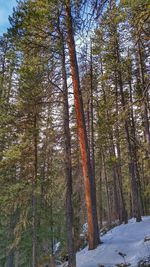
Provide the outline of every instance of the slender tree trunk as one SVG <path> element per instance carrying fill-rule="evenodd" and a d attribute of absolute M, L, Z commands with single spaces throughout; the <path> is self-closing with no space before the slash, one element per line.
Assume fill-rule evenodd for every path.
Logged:
<path fill-rule="evenodd" d="M 37 246 L 36 229 L 36 202 L 35 189 L 37 178 L 37 116 L 36 111 L 35 109 L 34 122 L 34 173 L 32 181 L 32 267 L 37 267 L 37 254 L 36 250 Z"/>
<path fill-rule="evenodd" d="M 112 162 L 112 170 L 113 186 L 113 193 L 114 209 L 114 213 L 115 217 L 113 219 L 115 220 L 120 218 L 120 215 L 119 196 L 117 179 L 118 179 L 116 168 L 116 163 L 114 162 Z M 109 149 L 110 163 L 111 161 L 111 157 L 113 156 L 114 160 L 116 157 L 114 152 L 113 137 L 109 140 L 111 140 L 112 144 L 110 144 Z"/>
<path fill-rule="evenodd" d="M 63 86 L 63 92 L 64 112 L 64 130 L 65 146 L 64 150 L 65 154 L 64 160 L 65 158 L 65 166 L 66 186 L 66 217 L 67 233 L 68 253 L 68 267 L 76 267 L 76 257 L 74 243 L 74 236 L 73 217 L 72 196 L 72 172 L 71 151 L 71 140 L 69 124 L 69 111 L 68 96 L 67 77 L 65 65 L 66 64 L 65 55 L 65 50 L 64 46 L 63 33 L 62 35 L 62 66 Z"/>
<path fill-rule="evenodd" d="M 55 256 L 54 255 L 54 231 L 53 227 L 54 229 L 53 214 L 53 200 L 51 196 L 50 203 L 50 224 L 51 238 L 51 257 Z M 50 183 L 51 183 L 50 187 L 52 191 L 53 186 L 52 188 L 53 184 L 52 186 L 52 177 Z"/>
<path fill-rule="evenodd" d="M 50 267 L 56 267 L 55 256 L 53 255 L 51 255 L 50 262 Z M 69 266 L 69 265 L 68 264 L 68 266 Z"/>
<path fill-rule="evenodd" d="M 139 180 L 137 166 L 137 162 L 135 158 L 133 147 L 130 137 L 129 126 L 128 120 L 129 119 L 125 118 L 124 123 L 125 130 L 127 143 L 128 145 L 129 166 L 129 172 L 131 179 L 132 198 L 133 215 L 136 219 L 137 222 L 141 221 L 141 208 L 139 192 L 138 183 L 139 185 Z M 119 69 L 117 70 L 118 82 L 120 91 L 122 107 L 124 112 L 126 111 L 125 102 L 125 100 L 123 88 L 122 75 L 121 71 Z M 120 60 L 119 47 L 118 40 L 116 40 L 116 59 L 119 66 L 120 64 Z"/>
<path fill-rule="evenodd" d="M 14 267 L 14 253 L 15 252 L 11 251 L 8 256 L 7 260 L 6 267 Z"/>
<path fill-rule="evenodd" d="M 103 223 L 103 206 L 102 191 L 102 165 L 100 170 L 99 177 L 99 190 L 98 193 L 99 191 L 98 197 L 99 195 L 98 201 L 99 199 L 99 219 L 100 229 L 102 227 Z"/>
<path fill-rule="evenodd" d="M 118 123 L 118 121 L 116 127 L 115 132 L 116 142 L 117 160 L 117 166 L 118 182 L 119 186 L 120 202 L 120 217 L 119 219 L 121 224 L 122 222 L 127 223 L 128 221 L 128 216 L 125 204 L 125 202 L 123 194 L 123 188 L 122 183 L 123 179 L 122 172 L 121 163 L 122 161 L 121 156 L 120 139 Z M 114 82 L 116 82 L 115 86 L 116 90 L 116 112 L 117 116 L 119 115 L 118 108 L 118 95 L 117 84 L 117 80 Z M 115 151 L 114 152 L 115 154 Z"/>
<path fill-rule="evenodd" d="M 131 106 L 130 111 L 130 116 L 131 120 L 130 118 L 131 123 L 130 124 L 132 140 L 132 145 L 133 155 L 135 163 L 133 164 L 135 164 L 135 168 L 138 184 L 139 201 L 140 209 L 141 207 L 141 212 L 143 213 L 142 203 L 141 190 L 141 184 L 139 171 L 138 164 L 137 148 L 136 137 L 136 130 L 134 117 L 133 108 L 133 100 L 132 93 L 133 95 L 132 88 L 132 82 L 130 73 L 132 73 L 132 67 L 131 70 L 129 69 L 128 77 L 129 89 L 129 93 Z"/>
<path fill-rule="evenodd" d="M 93 66 L 92 49 L 92 43 L 91 41 L 90 54 L 90 91 L 89 108 L 89 143 L 90 155 L 91 165 L 94 178 L 95 176 L 95 159 L 94 142 L 94 120 L 93 103 L 93 72 Z"/>
<path fill-rule="evenodd" d="M 150 126 L 148 114 L 148 92 L 144 92 L 146 84 L 144 74 L 144 65 L 142 53 L 141 49 L 140 40 L 138 40 L 138 63 L 139 67 L 140 83 L 142 87 L 142 92 L 141 92 L 144 99 L 142 103 L 143 103 L 143 123 L 145 131 L 145 139 L 147 146 L 148 155 L 149 159 L 149 167 L 150 165 Z"/>
<path fill-rule="evenodd" d="M 123 195 L 122 184 L 122 180 L 121 161 L 121 156 L 119 142 L 119 132 L 118 127 L 117 125 L 116 136 L 117 140 L 117 144 L 116 146 L 118 155 L 119 163 L 119 164 L 114 163 L 112 167 L 113 169 L 112 174 L 114 181 L 114 194 L 116 210 L 116 215 L 118 212 L 119 216 L 119 220 L 121 224 L 123 222 L 127 223 L 127 212 L 125 207 L 125 203 Z M 114 158 L 116 158 L 116 154 L 115 151 L 113 134 L 111 134 L 112 131 L 113 133 L 113 129 L 111 129 L 109 139 L 111 140 L 111 144 L 110 142 L 109 146 L 111 149 L 110 154 L 112 154 Z M 118 116 L 118 99 L 117 84 L 117 80 L 115 81 L 116 93 L 116 112 Z M 102 82 L 102 87 L 103 95 L 105 106 L 107 105 L 106 95 L 105 90 L 104 84 Z M 103 68 L 102 59 L 101 62 L 101 73 L 103 76 Z M 109 121 L 109 115 L 108 110 L 106 116 Z M 118 207 L 120 209 L 117 211 Z"/>
<path fill-rule="evenodd" d="M 14 267 L 19 267 L 19 252 L 20 251 L 16 250 L 15 255 L 15 263 Z"/>
<path fill-rule="evenodd" d="M 130 129 L 129 118 L 125 118 L 124 121 L 124 126 L 126 135 L 126 139 L 128 147 L 128 152 L 129 164 L 128 162 L 129 168 L 129 173 L 131 181 L 132 202 L 132 206 L 133 210 L 132 211 L 133 215 L 136 219 L 136 221 L 141 221 L 141 206 L 139 194 L 139 186 L 138 188 L 139 182 L 138 171 L 137 166 L 137 162 L 134 156 L 133 141 L 131 141 L 130 134 Z M 117 64 L 117 66 L 115 72 L 116 79 L 115 83 L 118 84 L 120 92 L 122 108 L 125 114 L 126 112 L 125 97 L 124 93 L 123 86 L 122 72 L 120 68 L 121 66 L 120 54 L 120 50 L 118 38 L 118 33 L 116 24 L 111 23 L 111 25 L 113 33 L 115 38 L 114 47 L 114 58 Z M 116 1 L 112 0 L 111 3 L 113 6 L 109 7 L 111 8 L 115 7 L 115 2 Z"/>
<path fill-rule="evenodd" d="M 121 223 L 123 222 L 126 223 L 128 222 L 127 213 L 126 209 L 125 204 L 123 193 L 122 182 L 122 176 L 121 165 L 120 156 L 118 153 L 118 160 L 116 156 L 115 148 L 113 140 L 113 135 L 112 137 L 112 154 L 114 158 L 118 161 L 118 165 L 115 161 L 114 166 L 114 178 L 116 181 L 116 196 L 117 194 L 116 201 L 116 207 L 118 210 L 118 215 L 120 224 Z M 117 147 L 116 148 L 117 150 Z"/>
<path fill-rule="evenodd" d="M 128 122 L 126 118 L 125 120 L 125 127 L 126 137 L 128 145 L 129 164 L 129 172 L 131 179 L 132 198 L 132 206 L 133 210 L 132 213 L 134 217 L 135 217 L 137 221 L 141 221 L 141 207 L 140 203 L 139 188 L 138 189 L 139 181 L 138 172 L 137 168 L 137 164 L 135 156 L 131 142 L 130 136 Z M 124 100 L 123 102 L 124 96 L 123 97 L 123 92 L 121 89 L 122 103 L 123 107 L 124 105 Z"/>
<path fill-rule="evenodd" d="M 33 191 L 32 196 L 32 267 L 36 267 L 36 217 L 35 219 L 36 213 L 36 201 L 35 196 Z"/>
<path fill-rule="evenodd" d="M 8 232 L 9 236 L 9 238 L 11 241 L 12 243 L 15 238 L 14 231 L 14 230 L 18 221 L 19 217 L 20 214 L 18 209 L 16 209 L 10 216 L 10 220 Z M 6 267 L 14 267 L 15 261 L 15 248 L 11 248 L 8 254 L 6 261 Z"/>
<path fill-rule="evenodd" d="M 107 207 L 108 213 L 107 215 L 108 219 L 108 223 L 110 227 L 111 224 L 111 211 L 110 202 L 110 198 L 108 184 L 107 169 L 106 171 L 105 156 L 103 152 L 103 168 L 105 183 L 106 190 L 107 202 Z"/>
<path fill-rule="evenodd" d="M 145 163 L 143 167 L 144 167 L 144 181 L 148 186 L 150 179 L 149 169 L 150 167 L 150 129 L 149 114 L 150 116 L 149 109 L 149 93 L 147 89 L 146 91 L 146 88 L 148 80 L 145 76 L 144 73 L 146 73 L 146 68 L 144 60 L 145 54 L 144 49 L 141 44 L 140 36 L 137 37 L 139 37 L 137 43 L 137 59 L 136 57 L 137 65 L 137 76 L 136 74 L 138 88 L 140 89 L 140 95 L 142 99 L 143 97 L 142 103 L 142 107 L 141 105 L 142 110 L 141 114 L 142 120 L 143 130 L 144 142 L 146 146 L 145 147 L 145 156 L 144 163 Z"/>
<path fill-rule="evenodd" d="M 90 160 L 90 156 L 88 146 L 87 134 L 86 132 L 84 115 L 82 97 L 80 87 L 78 67 L 77 62 L 75 46 L 73 30 L 72 21 L 71 11 L 70 0 L 66 0 L 66 19 L 67 33 L 67 37 L 69 52 L 71 66 L 71 70 L 73 85 L 74 95 L 75 107 L 77 122 L 78 135 L 80 146 L 81 155 L 84 180 L 85 192 L 87 209 L 88 223 L 88 231 L 89 245 L 89 249 L 93 249 L 96 248 L 100 241 L 99 236 L 97 216 L 96 203 L 96 197 L 95 180 L 92 174 L 92 169 Z"/>

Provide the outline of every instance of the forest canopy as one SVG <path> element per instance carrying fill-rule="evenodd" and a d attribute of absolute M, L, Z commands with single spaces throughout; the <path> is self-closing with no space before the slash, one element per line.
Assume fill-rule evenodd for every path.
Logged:
<path fill-rule="evenodd" d="M 9 18 L 10 26 L 7 32 L 0 37 L 0 186 L 1 190 L 0 199 L 0 267 L 36 267 L 55 266 L 54 259 L 61 260 L 68 259 L 68 267 L 76 267 L 75 253 L 87 244 L 91 250 L 96 248 L 101 242 L 99 232 L 105 223 L 111 228 L 113 223 L 127 223 L 129 218 L 135 217 L 138 224 L 141 220 L 143 215 L 150 215 L 150 60 L 149 47 L 150 35 L 150 0 L 79 0 L 18 0 L 12 14 Z M 83 240 L 82 236 L 85 223 L 89 226 Z M 59 241 L 60 247 L 56 249 Z"/>

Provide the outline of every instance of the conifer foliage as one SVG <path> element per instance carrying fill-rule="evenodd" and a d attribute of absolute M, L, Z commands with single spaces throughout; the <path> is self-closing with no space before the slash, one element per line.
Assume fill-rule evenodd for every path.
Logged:
<path fill-rule="evenodd" d="M 63 261 L 68 260 L 68 267 L 76 267 L 76 251 L 82 248 L 85 241 L 90 249 L 95 249 L 100 243 L 99 232 L 104 223 L 111 227 L 113 222 L 128 223 L 128 218 L 135 217 L 137 222 L 142 221 L 142 215 L 150 214 L 150 93 L 149 70 L 149 38 L 150 6 L 148 0 L 129 1 L 125 0 L 90 1 L 20 0 L 9 19 L 10 27 L 7 32 L 0 37 L 0 186 L 1 190 L 0 199 L 0 267 L 41 267 L 50 266 L 55 267 L 57 260 Z M 87 221 L 87 227 L 86 240 L 82 241 L 81 234 Z"/>

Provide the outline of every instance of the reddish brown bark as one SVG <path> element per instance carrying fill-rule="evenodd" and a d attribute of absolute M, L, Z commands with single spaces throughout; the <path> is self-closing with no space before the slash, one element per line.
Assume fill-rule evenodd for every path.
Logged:
<path fill-rule="evenodd" d="M 78 135 L 80 147 L 82 164 L 83 174 L 84 178 L 84 182 L 86 201 L 87 210 L 88 224 L 89 249 L 94 249 L 99 243 L 98 222 L 97 222 L 96 199 L 96 192 L 94 184 L 95 184 L 94 178 L 92 175 L 92 171 L 88 146 L 87 136 L 86 132 L 84 115 L 82 97 L 80 87 L 78 68 L 76 54 L 74 38 L 73 32 L 72 21 L 70 2 L 69 0 L 66 0 L 66 17 L 67 33 L 67 37 L 69 52 L 71 67 L 72 83 L 73 81 L 74 98 L 76 115 L 77 123 Z"/>

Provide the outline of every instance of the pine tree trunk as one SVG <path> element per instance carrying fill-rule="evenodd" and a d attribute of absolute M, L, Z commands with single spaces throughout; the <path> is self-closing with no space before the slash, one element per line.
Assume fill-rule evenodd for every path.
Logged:
<path fill-rule="evenodd" d="M 92 169 L 90 161 L 90 156 L 88 146 L 87 134 L 86 132 L 84 115 L 82 97 L 80 87 L 78 68 L 76 54 L 72 22 L 71 10 L 70 1 L 66 0 L 66 19 L 67 33 L 67 37 L 69 52 L 71 66 L 71 70 L 73 85 L 74 95 L 75 107 L 77 122 L 78 135 L 80 146 L 81 155 L 84 180 L 85 192 L 87 209 L 88 225 L 89 250 L 96 248 L 100 241 L 99 239 L 98 224 L 97 218 L 96 201 L 96 195 L 95 182 L 94 178 L 92 174 Z"/>
<path fill-rule="evenodd" d="M 35 189 L 37 178 L 37 122 L 36 107 L 35 107 L 34 124 L 34 157 L 34 174 L 32 180 L 32 267 L 37 267 L 37 254 L 36 249 L 37 245 L 36 230 L 36 202 Z"/>
<path fill-rule="evenodd" d="M 146 84 L 145 82 L 144 71 L 144 65 L 143 58 L 141 50 L 140 40 L 138 40 L 138 57 L 139 73 L 140 83 L 142 87 L 142 93 L 141 91 L 142 96 L 144 99 L 142 103 L 143 103 L 143 121 L 145 132 L 145 139 L 147 144 L 147 148 L 149 160 L 149 166 L 150 164 L 150 125 L 148 115 L 148 92 L 144 92 Z"/>
<path fill-rule="evenodd" d="M 145 75 L 143 74 L 146 73 L 146 68 L 144 60 L 145 56 L 145 53 L 144 48 L 141 44 L 141 41 L 139 36 L 138 35 L 137 48 L 137 55 L 136 59 L 137 67 L 137 74 L 136 79 L 137 77 L 137 83 L 138 87 L 140 90 L 140 97 L 144 99 L 142 99 L 142 103 L 141 110 L 142 108 L 142 113 L 141 118 L 142 116 L 143 133 L 145 146 L 145 154 L 144 181 L 145 184 L 148 185 L 150 180 L 149 170 L 150 166 L 150 129 L 149 114 L 150 116 L 149 109 L 149 99 L 148 88 L 146 89 L 147 84 Z"/>
<path fill-rule="evenodd" d="M 14 267 L 14 253 L 12 250 L 8 256 L 7 260 L 6 267 Z"/>
<path fill-rule="evenodd" d="M 71 151 L 71 140 L 69 124 L 69 111 L 68 96 L 67 77 L 65 65 L 66 64 L 65 55 L 65 51 L 63 41 L 64 43 L 63 37 L 63 33 L 62 35 L 62 67 L 63 87 L 63 92 L 64 112 L 64 133 L 65 143 L 64 152 L 65 158 L 64 156 L 65 162 L 65 166 L 66 186 L 66 216 L 67 234 L 68 254 L 68 267 L 76 267 L 76 257 L 74 243 L 74 234 L 73 217 L 72 196 L 72 172 Z"/>
<path fill-rule="evenodd" d="M 132 140 L 133 140 L 132 145 L 133 155 L 135 163 L 135 167 L 137 179 L 138 185 L 139 202 L 140 207 L 141 211 L 142 214 L 143 212 L 142 204 L 141 191 L 141 184 L 139 172 L 138 167 L 138 158 L 137 154 L 136 133 L 135 123 L 133 109 L 133 105 L 132 88 L 132 82 L 130 74 L 132 70 L 133 69 L 129 70 L 129 76 L 128 80 L 129 86 L 129 93 L 131 106 L 130 111 L 130 119 L 131 117 L 130 122 L 131 120 L 130 124 Z"/>
<path fill-rule="evenodd" d="M 92 41 L 91 43 L 90 60 L 90 91 L 89 108 L 89 141 L 90 157 L 92 170 L 94 178 L 95 181 L 95 159 L 94 142 L 94 121 L 93 104 L 93 67 L 92 50 Z"/>
<path fill-rule="evenodd" d="M 103 224 L 103 206 L 102 191 L 102 157 L 100 153 L 100 166 L 99 181 L 98 196 L 99 213 L 99 220 L 100 230 Z"/>
<path fill-rule="evenodd" d="M 123 192 L 122 179 L 123 181 L 122 174 L 121 162 L 122 162 L 121 156 L 120 139 L 118 123 L 118 121 L 116 127 L 115 132 L 116 142 L 117 160 L 117 167 L 118 181 L 119 187 L 120 203 L 120 217 L 119 219 L 121 224 L 122 222 L 127 223 L 128 221 L 128 216 L 125 204 L 124 195 L 123 197 Z M 116 95 L 116 113 L 118 117 L 119 112 L 118 111 L 118 94 L 117 85 L 117 81 L 115 81 Z"/>
<path fill-rule="evenodd" d="M 125 134 L 126 132 L 126 138 L 128 146 L 129 165 L 129 173 L 131 178 L 131 182 L 132 200 L 132 206 L 133 210 L 132 211 L 133 215 L 136 219 L 137 222 L 141 221 L 141 206 L 139 192 L 138 183 L 139 185 L 139 180 L 137 166 L 137 162 L 134 153 L 135 152 L 130 138 L 129 125 L 128 120 L 126 117 L 124 120 Z M 120 91 L 122 107 L 124 112 L 126 111 L 124 93 L 123 89 L 122 74 L 119 68 L 117 71 L 118 82 Z M 120 64 L 120 60 L 119 47 L 118 40 L 116 40 L 116 59 L 119 66 Z"/>
<path fill-rule="evenodd" d="M 50 267 L 56 267 L 56 264 L 54 255 L 52 255 L 50 259 Z M 69 265 L 68 264 L 68 266 L 69 266 Z"/>
<path fill-rule="evenodd" d="M 114 194 L 116 210 L 116 214 L 118 214 L 120 223 L 124 222 L 127 223 L 127 212 L 125 207 L 124 196 L 123 198 L 122 181 L 121 162 L 121 156 L 119 144 L 119 132 L 118 127 L 116 131 L 117 143 L 117 150 L 118 154 L 119 164 L 114 163 L 112 175 L 114 180 Z M 111 140 L 111 143 L 109 145 L 109 146 L 111 149 L 110 155 L 111 153 L 115 159 L 116 157 L 116 156 L 113 138 L 113 134 L 111 134 L 112 131 L 113 133 L 113 129 L 111 129 L 109 139 Z M 118 116 L 118 98 L 117 85 L 117 81 L 115 81 L 116 93 L 116 112 Z M 102 82 L 102 87 L 103 95 L 105 106 L 107 106 L 107 103 L 105 89 L 103 84 Z M 101 73 L 103 76 L 103 68 L 102 59 L 101 62 Z M 109 115 L 108 110 L 106 116 L 109 121 Z"/>
<path fill-rule="evenodd" d="M 114 208 L 114 212 L 115 218 L 114 216 L 113 220 L 119 219 L 120 215 L 120 214 L 119 197 L 119 196 L 117 179 L 118 179 L 116 168 L 116 164 L 114 161 L 112 164 L 112 170 L 113 186 L 113 196 Z M 111 143 L 109 147 L 110 163 L 111 161 L 111 157 L 112 155 L 115 160 L 116 157 L 114 152 L 113 141 L 113 137 L 110 138 L 112 139 L 110 139 L 112 143 L 112 145 Z"/>
<path fill-rule="evenodd" d="M 19 252 L 20 251 L 16 250 L 15 255 L 15 263 L 14 267 L 19 267 Z"/>
<path fill-rule="evenodd" d="M 110 227 L 111 223 L 111 213 L 110 200 L 109 189 L 108 184 L 107 169 L 106 171 L 105 157 L 104 152 L 102 157 L 103 159 L 103 167 L 104 177 L 106 190 L 107 202 L 107 207 L 108 215 L 107 213 L 108 220 L 107 220 Z"/>

